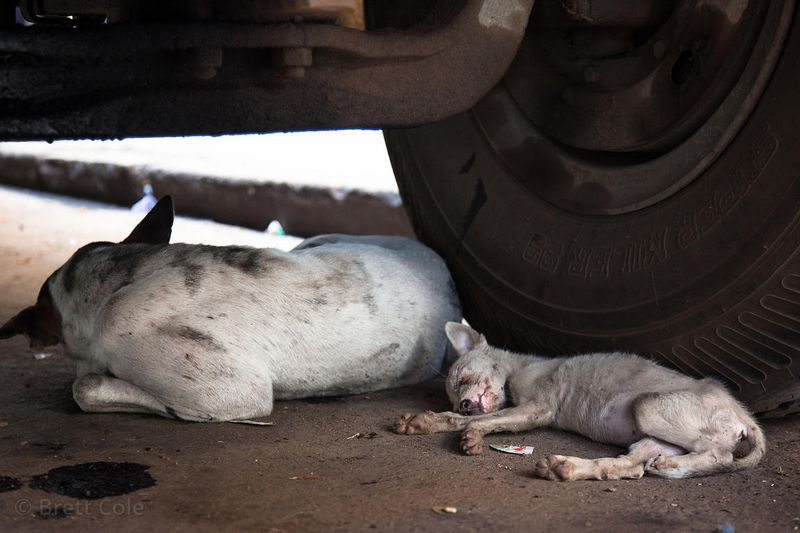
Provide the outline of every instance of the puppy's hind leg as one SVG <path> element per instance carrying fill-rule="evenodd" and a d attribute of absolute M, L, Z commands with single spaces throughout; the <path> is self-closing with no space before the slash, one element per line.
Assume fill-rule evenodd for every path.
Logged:
<path fill-rule="evenodd" d="M 674 478 L 682 478 L 736 470 L 753 466 L 759 462 L 765 451 L 765 440 L 761 430 L 749 414 L 726 392 L 714 384 L 697 391 L 679 391 L 668 393 L 644 394 L 636 403 L 634 408 L 637 426 L 644 433 L 684 448 L 688 453 L 677 456 L 662 456 L 653 461 L 646 470 L 647 475 Z"/>
<path fill-rule="evenodd" d="M 685 453 L 684 450 L 652 438 L 646 438 L 631 445 L 627 454 L 612 458 L 587 459 L 558 455 L 551 455 L 537 463 L 534 472 L 537 477 L 552 480 L 570 481 L 591 479 L 597 480 L 638 479 L 642 477 L 651 463 L 661 457 L 669 457 Z"/>
<path fill-rule="evenodd" d="M 110 376 L 95 374 L 87 374 L 76 380 L 73 384 L 73 398 L 82 410 L 86 412 L 105 413 L 117 412 L 158 414 L 165 417 L 186 420 L 197 420 L 193 417 L 178 413 L 158 399 L 132 383 Z"/>

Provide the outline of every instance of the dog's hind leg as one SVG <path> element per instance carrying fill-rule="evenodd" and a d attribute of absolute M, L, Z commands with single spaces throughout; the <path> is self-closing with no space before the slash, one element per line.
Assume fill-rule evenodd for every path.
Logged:
<path fill-rule="evenodd" d="M 260 396 L 254 392 L 245 402 L 240 402 L 237 394 L 231 394 L 225 397 L 235 399 L 229 405 L 222 402 L 206 406 L 198 400 L 192 408 L 176 403 L 172 405 L 169 399 L 165 401 L 145 391 L 136 385 L 124 380 L 105 375 L 95 374 L 87 374 L 73 382 L 73 397 L 82 410 L 88 412 L 106 412 L 149 413 L 186 421 L 203 422 L 222 422 L 227 421 L 257 425 L 271 425 L 268 423 L 255 421 L 250 419 L 266 416 L 271 411 L 272 397 L 261 392 Z"/>
<path fill-rule="evenodd" d="M 73 382 L 73 398 L 83 411 L 90 412 L 113 412 L 146 413 L 158 414 L 167 417 L 175 417 L 175 413 L 167 406 L 155 397 L 129 382 L 109 376 L 97 374 L 87 374 Z"/>
<path fill-rule="evenodd" d="M 639 479 L 648 471 L 648 465 L 661 458 L 684 454 L 684 450 L 652 438 L 646 438 L 631 445 L 627 454 L 612 458 L 586 459 L 560 455 L 551 455 L 537 462 L 534 473 L 538 477 L 550 480 L 558 480 L 567 481 L 592 479 L 597 480 L 630 479 Z"/>

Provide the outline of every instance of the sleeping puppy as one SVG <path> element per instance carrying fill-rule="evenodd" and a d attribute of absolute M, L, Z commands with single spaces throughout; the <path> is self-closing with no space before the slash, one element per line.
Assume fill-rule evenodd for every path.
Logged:
<path fill-rule="evenodd" d="M 23 333 L 35 350 L 63 342 L 66 354 L 77 362 L 77 378 L 73 385 L 73 398 L 84 411 L 152 413 L 192 421 L 234 421 L 269 415 L 275 399 L 358 393 L 419 382 L 433 377 L 442 366 L 447 344 L 442 325 L 461 316 L 457 295 L 445 263 L 431 250 L 414 240 L 396 237 L 361 237 L 329 235 L 306 240 L 290 252 L 234 246 L 219 247 L 169 243 L 174 215 L 171 198 L 165 196 L 122 243 L 96 242 L 82 247 L 42 285 L 36 304 L 19 313 L 0 328 L 0 339 Z"/>
<path fill-rule="evenodd" d="M 539 477 L 556 480 L 641 478 L 644 474 L 678 478 L 732 471 L 755 466 L 765 453 L 765 437 L 752 415 L 717 382 L 711 379 L 695 379 L 635 355 L 618 353 L 595 353 L 572 357 L 549 358 L 512 353 L 489 345 L 483 336 L 468 326 L 449 322 L 445 327 L 450 340 L 460 357 L 450 369 L 445 388 L 456 412 L 404 414 L 394 427 L 397 433 L 421 434 L 445 431 L 462 431 L 462 449 L 467 456 L 482 453 L 484 434 L 507 431 L 520 431 L 543 427 L 559 428 L 581 434 L 597 441 L 628 447 L 628 453 L 615 458 L 588 459 L 553 454 L 537 463 L 534 472 Z"/>

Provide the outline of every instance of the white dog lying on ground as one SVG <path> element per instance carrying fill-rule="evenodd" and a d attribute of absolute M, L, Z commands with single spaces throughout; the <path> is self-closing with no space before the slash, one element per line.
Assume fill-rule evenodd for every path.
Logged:
<path fill-rule="evenodd" d="M 457 412 L 406 414 L 394 426 L 397 433 L 418 434 L 462 430 L 462 450 L 469 455 L 482 453 L 485 433 L 528 430 L 538 427 L 552 427 L 579 433 L 596 441 L 629 447 L 629 453 L 616 458 L 586 459 L 552 454 L 536 464 L 535 475 L 551 480 L 642 478 L 644 474 L 678 478 L 730 471 L 755 466 L 765 453 L 765 438 L 754 417 L 717 382 L 711 379 L 697 380 L 637 356 L 617 353 L 593 354 L 567 358 L 547 358 L 513 353 L 489 346 L 484 337 L 470 327 L 449 322 L 445 328 L 450 341 L 460 356 L 450 370 L 446 385 L 449 398 Z M 506 401 L 515 406 L 504 409 Z"/>
<path fill-rule="evenodd" d="M 43 284 L 37 303 L 21 312 L 0 328 L 0 339 L 24 333 L 34 349 L 63 342 L 68 356 L 77 360 L 77 378 L 73 386 L 74 399 L 85 412 L 144 412 L 194 421 L 234 421 L 269 415 L 275 399 L 357 393 L 419 382 L 434 376 L 443 365 L 447 344 L 442 325 L 461 316 L 457 295 L 446 266 L 434 252 L 414 240 L 396 237 L 354 237 L 331 235 L 308 239 L 288 253 L 272 249 L 168 244 L 174 215 L 170 197 L 163 198 L 122 243 L 92 243 L 80 249 Z"/>

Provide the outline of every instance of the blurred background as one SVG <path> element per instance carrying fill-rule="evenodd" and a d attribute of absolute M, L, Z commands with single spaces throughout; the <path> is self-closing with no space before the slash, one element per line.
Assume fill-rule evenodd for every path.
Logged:
<path fill-rule="evenodd" d="M 410 235 L 411 229 L 405 217 L 381 131 L 347 130 L 341 131 L 285 133 L 212 137 L 152 138 L 105 141 L 73 141 L 0 143 L 1 184 L 130 208 L 148 192 L 158 198 L 168 193 L 173 196 L 178 214 L 279 234 L 284 233 L 304 237 L 321 233 L 378 233 Z"/>

